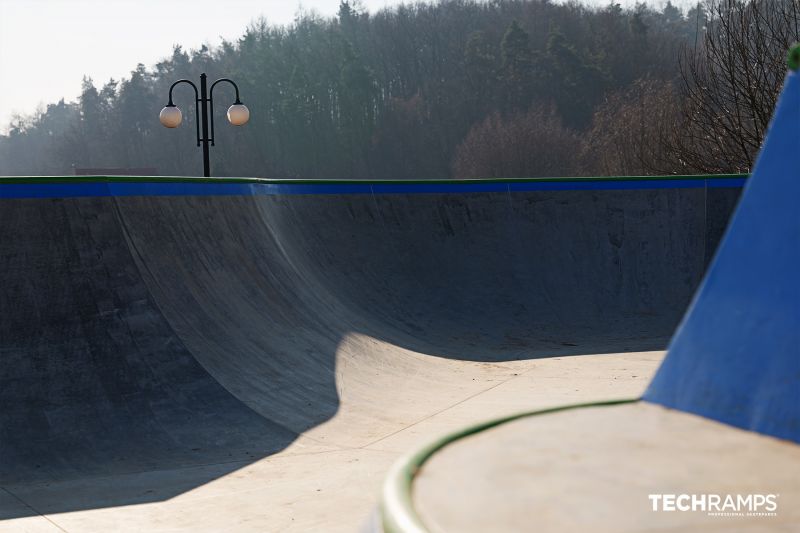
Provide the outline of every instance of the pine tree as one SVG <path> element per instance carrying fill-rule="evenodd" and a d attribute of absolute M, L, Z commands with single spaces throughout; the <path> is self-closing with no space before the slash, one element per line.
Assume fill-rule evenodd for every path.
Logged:
<path fill-rule="evenodd" d="M 531 100 L 532 58 L 529 35 L 515 19 L 509 26 L 505 33 L 501 44 L 502 64 L 501 69 L 505 90 L 505 99 L 506 111 L 518 110 L 527 108 Z"/>

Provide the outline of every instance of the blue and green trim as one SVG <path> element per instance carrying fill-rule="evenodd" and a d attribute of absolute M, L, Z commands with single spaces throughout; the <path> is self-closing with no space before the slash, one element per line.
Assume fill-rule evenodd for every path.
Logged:
<path fill-rule="evenodd" d="M 0 178 L 0 198 L 45 198 L 131 196 L 188 196 L 209 195 L 213 196 L 369 194 L 474 193 L 581 190 L 609 190 L 695 188 L 738 188 L 744 185 L 747 174 L 725 175 L 562 178 L 448 180 L 394 180 L 390 181 L 332 180 L 276 180 L 257 178 L 218 178 L 95 176 L 13 177 Z"/>

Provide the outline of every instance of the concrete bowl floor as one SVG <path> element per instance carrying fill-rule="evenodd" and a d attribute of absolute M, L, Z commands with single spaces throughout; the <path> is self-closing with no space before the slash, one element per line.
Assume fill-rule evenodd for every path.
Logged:
<path fill-rule="evenodd" d="M 261 459 L 233 464 L 210 464 L 36 483 L 3 485 L 0 494 L 0 517 L 19 517 L 0 520 L 0 531 L 327 531 L 355 531 L 364 524 L 377 501 L 387 468 L 402 454 L 446 432 L 502 414 L 587 401 L 631 397 L 641 394 L 663 357 L 663 352 L 635 352 L 615 354 L 585 355 L 493 363 L 448 360 L 408 352 L 405 356 L 420 363 L 405 377 L 408 381 L 421 372 L 439 376 L 440 386 L 409 400 L 377 378 L 369 398 L 348 395 L 348 376 L 359 375 L 346 364 L 337 363 L 337 381 L 342 403 L 334 418 L 309 430 L 280 452 Z M 119 501 L 115 493 L 140 494 L 143 503 L 105 508 L 103 501 Z M 52 513 L 65 507 L 85 510 Z M 379 352 L 381 342 L 369 340 Z M 348 342 L 367 342 L 355 337 Z"/>
<path fill-rule="evenodd" d="M 432 532 L 535 531 L 586 531 L 605 532 L 666 531 L 796 531 L 800 520 L 800 448 L 796 444 L 756 434 L 686 413 L 643 402 L 611 406 L 584 407 L 518 419 L 453 442 L 433 455 L 423 466 L 413 482 L 413 504 L 424 525 Z M 663 510 L 653 511 L 650 494 L 729 495 L 774 494 L 777 507 L 773 516 L 749 513 L 721 515 L 698 511 Z"/>

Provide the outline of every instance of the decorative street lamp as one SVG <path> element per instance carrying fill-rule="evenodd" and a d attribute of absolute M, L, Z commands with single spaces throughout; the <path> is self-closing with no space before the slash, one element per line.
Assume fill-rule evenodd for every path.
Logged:
<path fill-rule="evenodd" d="M 181 79 L 172 84 L 169 90 L 169 102 L 161 111 L 159 115 L 160 122 L 167 128 L 175 128 L 179 126 L 182 120 L 182 112 L 173 102 L 173 88 L 180 83 L 187 83 L 194 88 L 196 99 L 197 146 L 203 146 L 203 164 L 205 177 L 210 177 L 209 145 L 214 147 L 213 89 L 219 82 L 229 82 L 235 88 L 235 102 L 227 110 L 228 121 L 235 126 L 244 125 L 249 119 L 249 110 L 240 100 L 238 86 L 231 80 L 227 78 L 221 78 L 213 82 L 211 86 L 207 91 L 207 75 L 203 72 L 200 77 L 200 88 L 199 93 L 196 85 L 188 79 Z M 210 137 L 209 134 L 209 115 L 210 117 Z"/>

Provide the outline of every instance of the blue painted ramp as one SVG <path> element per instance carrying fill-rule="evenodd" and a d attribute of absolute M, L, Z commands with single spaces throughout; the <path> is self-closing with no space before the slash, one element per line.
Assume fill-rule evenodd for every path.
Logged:
<path fill-rule="evenodd" d="M 800 443 L 800 74 L 792 72 L 788 76 L 760 155 L 716 256 L 681 325 L 673 338 L 666 358 L 645 395 L 645 400 L 697 414 L 729 424 Z"/>

